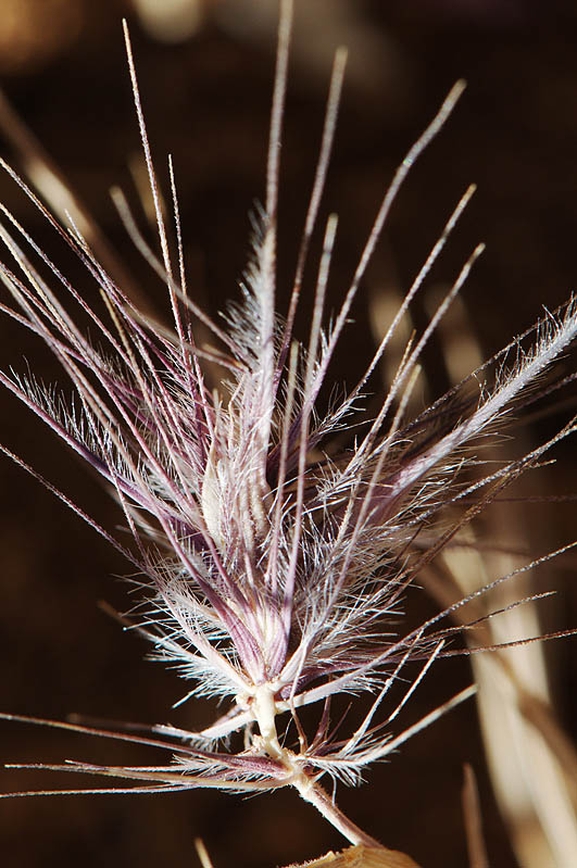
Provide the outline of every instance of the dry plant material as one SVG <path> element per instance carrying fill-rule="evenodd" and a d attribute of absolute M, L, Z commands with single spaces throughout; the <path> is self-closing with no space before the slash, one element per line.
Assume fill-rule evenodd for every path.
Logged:
<path fill-rule="evenodd" d="M 417 864 L 407 856 L 397 851 L 389 850 L 385 848 L 371 848 L 359 845 L 348 848 L 340 853 L 329 853 L 319 859 L 307 862 L 299 866 L 293 865 L 288 868 L 420 868 Z"/>
<path fill-rule="evenodd" d="M 467 764 L 464 768 L 464 779 L 462 795 L 464 817 L 468 848 L 470 868 L 489 868 L 489 862 L 487 856 L 483 835 L 481 810 L 479 800 L 479 795 L 475 775 L 472 767 Z"/>
<path fill-rule="evenodd" d="M 464 87 L 459 82 L 399 167 L 386 192 L 340 308 L 330 318 L 324 307 L 338 220 L 328 217 L 314 286 L 309 339 L 300 344 L 293 329 L 332 150 L 345 63 L 345 51 L 336 56 L 317 168 L 287 311 L 276 310 L 277 207 L 284 104 L 293 9 L 290 0 L 282 0 L 265 203 L 255 222 L 253 251 L 238 301 L 229 305 L 220 323 L 209 319 L 188 292 L 173 164 L 169 163 L 173 232 L 168 228 L 143 115 L 129 37 L 126 32 L 129 65 L 158 231 L 158 251 L 149 249 L 122 198 L 116 200 L 131 237 L 166 285 L 173 322 L 172 331 L 141 312 L 121 284 L 114 281 L 76 223 L 61 224 L 8 165 L 3 167 L 83 265 L 100 290 L 105 310 L 97 313 L 4 207 L 0 237 L 14 263 L 1 266 L 1 276 L 12 300 L 1 311 L 48 344 L 76 390 L 72 403 L 28 375 L 0 372 L 0 381 L 100 475 L 120 504 L 131 542 L 104 529 L 48 481 L 42 481 L 128 559 L 139 578 L 145 600 L 126 621 L 151 642 L 156 657 L 175 667 L 191 684 L 188 694 L 218 698 L 229 705 L 224 716 L 196 733 L 161 724 L 141 734 L 1 715 L 5 717 L 156 747 L 167 755 L 166 764 L 134 767 L 71 763 L 27 766 L 109 779 L 107 786 L 8 795 L 67 793 L 163 793 L 209 787 L 243 794 L 292 787 L 356 847 L 332 858 L 335 864 L 405 864 L 343 814 L 320 780 L 358 784 L 367 766 L 391 755 L 404 741 L 475 691 L 466 689 L 408 728 L 393 736 L 394 722 L 437 659 L 467 652 L 453 646 L 453 640 L 479 629 L 491 613 L 453 624 L 469 605 L 530 567 L 526 564 L 455 601 L 416 628 L 404 628 L 401 616 L 407 592 L 446 548 L 509 485 L 575 429 L 575 419 L 532 451 L 496 464 L 482 464 L 494 432 L 502 430 L 511 411 L 536 398 L 544 375 L 577 337 L 577 310 L 573 301 L 551 313 L 422 412 L 409 412 L 423 349 L 460 290 L 482 246 L 474 249 L 422 332 L 409 336 L 381 406 L 369 421 L 364 410 L 367 391 L 404 318 L 472 194 L 467 189 L 388 326 L 360 381 L 322 410 L 320 394 L 330 378 L 331 362 L 343 339 L 352 306 L 394 200 L 408 172 L 447 119 Z M 333 701 L 344 694 L 352 700 L 350 712 L 331 719 Z M 308 705 L 319 709 L 313 729 L 305 731 L 300 710 Z M 90 339 L 78 325 L 73 310 L 90 320 Z M 197 324 L 210 334 L 210 341 L 199 342 Z M 6 453 L 33 474 L 20 457 Z M 216 368 L 226 373 L 213 383 Z"/>

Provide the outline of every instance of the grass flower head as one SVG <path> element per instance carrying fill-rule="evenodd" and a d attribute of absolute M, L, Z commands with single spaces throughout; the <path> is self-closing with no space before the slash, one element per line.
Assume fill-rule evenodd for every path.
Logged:
<path fill-rule="evenodd" d="M 473 191 L 468 189 L 449 219 L 359 382 L 322 412 L 320 400 L 355 297 L 393 201 L 410 168 L 445 121 L 463 88 L 459 83 L 394 174 L 340 309 L 330 318 L 324 304 L 337 230 L 337 216 L 328 217 L 316 278 L 309 336 L 303 345 L 296 339 L 294 326 L 311 239 L 317 224 L 336 123 L 346 53 L 337 53 L 317 169 L 288 309 L 281 316 L 276 307 L 277 194 L 292 4 L 283 1 L 264 209 L 258 217 L 251 258 L 238 299 L 217 323 L 200 310 L 187 289 L 176 188 L 170 165 L 175 251 L 169 239 L 144 122 L 128 36 L 129 64 L 157 219 L 159 256 L 147 248 L 121 199 L 118 204 L 133 237 L 166 284 L 173 317 L 172 330 L 143 315 L 103 267 L 76 225 L 62 226 L 9 166 L 3 165 L 97 282 L 108 313 L 100 317 L 4 207 L 0 236 L 15 265 L 1 265 L 2 278 L 13 299 L 2 311 L 47 343 L 74 385 L 76 400 L 68 405 L 32 378 L 1 372 L 0 380 L 101 476 L 121 505 L 133 543 L 125 545 L 73 504 L 75 510 L 128 558 L 147 592 L 147 605 L 130 616 L 135 628 L 151 641 L 156 656 L 174 665 L 191 686 L 187 695 L 217 697 L 228 704 L 226 714 L 200 733 L 157 725 L 146 738 L 125 733 L 101 733 L 160 746 L 170 757 L 165 767 L 120 767 L 66 764 L 63 770 L 123 778 L 127 791 L 173 791 L 211 786 L 244 793 L 293 786 L 354 844 L 374 844 L 373 839 L 344 816 L 319 781 L 324 776 L 357 784 L 367 764 L 388 756 L 412 731 L 391 737 L 392 722 L 435 660 L 462 629 L 448 620 L 465 600 L 405 633 L 399 616 L 406 590 L 453 538 L 506 486 L 576 426 L 574 420 L 547 443 L 490 471 L 475 461 L 483 442 L 529 394 L 534 395 L 544 373 L 567 349 L 577 334 L 577 311 L 573 302 L 551 314 L 449 393 L 419 414 L 409 410 L 422 350 L 462 286 L 481 246 L 473 252 L 423 332 L 410 338 L 393 381 L 378 410 L 368 422 L 364 402 L 380 362 Z M 372 697 L 363 717 L 347 731 L 348 717 L 333 729 L 330 718 L 331 700 L 342 693 Z M 299 710 L 318 703 L 315 731 L 304 732 Z M 90 340 L 75 322 L 73 307 L 90 319 Z M 245 732 L 245 746 L 235 753 L 228 740 L 236 732 Z M 47 266 L 54 278 L 50 286 L 42 275 Z M 197 338 L 197 323 L 211 339 Z M 387 706 L 402 683 L 403 695 Z"/>

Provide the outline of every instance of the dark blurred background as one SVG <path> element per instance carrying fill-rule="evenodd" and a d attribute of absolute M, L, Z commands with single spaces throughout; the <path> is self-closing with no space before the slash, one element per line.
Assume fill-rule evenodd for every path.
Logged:
<path fill-rule="evenodd" d="M 369 354 L 370 300 L 390 286 L 406 289 L 468 182 L 480 188 L 433 277 L 437 283 L 450 281 L 479 239 L 489 245 L 463 292 L 471 322 L 486 356 L 567 297 L 577 284 L 577 8 L 574 3 L 504 0 L 298 0 L 285 133 L 280 211 L 280 290 L 288 287 L 317 152 L 332 55 L 337 44 L 349 45 L 350 61 L 326 207 L 340 212 L 340 240 L 332 287 L 334 305 L 342 295 L 391 174 L 457 78 L 466 77 L 469 87 L 445 130 L 413 172 L 401 194 L 359 300 L 335 380 L 354 382 Z M 132 249 L 108 196 L 109 185 L 121 184 L 134 204 L 142 163 L 121 34 L 121 16 L 129 19 L 149 132 L 161 178 L 166 181 L 166 153 L 174 154 L 192 293 L 213 313 L 232 296 L 247 259 L 251 208 L 263 195 L 269 107 L 274 67 L 276 10 L 275 0 L 132 0 L 0 0 L 0 77 L 6 94 L 94 216 L 143 296 L 162 311 L 162 288 Z M 143 660 L 147 647 L 97 608 L 102 599 L 120 611 L 127 610 L 126 565 L 92 531 L 21 470 L 4 458 L 0 463 L 1 710 L 60 719 L 72 712 L 108 719 L 166 722 L 194 729 L 209 721 L 215 709 L 191 702 L 170 712 L 187 687 L 159 665 Z M 17 800 L 0 803 L 0 851 L 5 866 L 193 866 L 192 839 L 202 836 L 217 867 L 286 865 L 343 846 L 337 834 L 291 792 L 245 800 L 214 793 Z M 371 772 L 363 790 L 340 792 L 342 808 L 387 846 L 408 852 L 426 868 L 467 864 L 460 796 L 463 762 L 470 761 L 478 774 L 487 844 L 492 868 L 515 865 L 488 781 L 472 702 L 411 741 L 392 762 Z M 120 519 L 117 510 L 97 483 L 30 414 L 1 393 L 1 440 L 110 528 Z M 2 760 L 55 762 L 68 758 L 114 764 L 162 762 L 154 753 L 18 724 L 1 723 Z M 61 263 L 88 300 L 98 301 L 96 289 L 68 257 L 7 176 L 0 179 L 0 198 Z M 574 505 L 540 504 L 528 506 L 528 535 L 534 555 L 575 537 Z M 0 343 L 1 365 L 23 371 L 28 363 L 47 382 L 58 381 L 59 371 L 47 351 L 5 320 Z M 570 557 L 548 566 L 543 586 L 560 588 L 560 596 L 546 611 L 550 630 L 577 625 L 574 561 Z M 575 642 L 567 641 L 550 649 L 558 707 L 566 728 L 575 730 Z M 414 699 L 408 724 L 468 681 L 466 662 L 441 662 Z M 576 492 L 573 446 L 567 442 L 556 453 L 559 462 L 528 485 L 535 494 Z M 63 778 L 2 771 L 0 790 L 57 785 Z M 561 406 L 536 422 L 533 439 L 548 437 L 569 412 Z M 431 361 L 432 393 L 447 387 L 447 373 Z M 4 137 L 2 151 L 20 169 L 19 156 Z M 422 601 L 422 614 L 434 610 L 434 602 Z"/>

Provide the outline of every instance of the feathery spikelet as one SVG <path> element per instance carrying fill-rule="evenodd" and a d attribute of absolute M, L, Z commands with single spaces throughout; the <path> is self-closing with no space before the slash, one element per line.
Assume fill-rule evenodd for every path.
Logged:
<path fill-rule="evenodd" d="M 394 198 L 411 166 L 445 121 L 463 87 L 458 84 L 398 170 L 384 198 L 345 299 L 329 327 L 325 329 L 325 293 L 337 227 L 336 216 L 327 220 L 307 346 L 297 343 L 293 329 L 310 239 L 317 219 L 334 133 L 345 60 L 344 52 L 337 53 L 318 166 L 287 315 L 282 319 L 275 309 L 276 207 L 282 120 L 292 8 L 283 1 L 269 154 L 267 197 L 240 300 L 227 310 L 224 327 L 210 320 L 187 295 L 175 185 L 172 189 L 179 267 L 173 267 L 128 39 L 129 63 L 158 224 L 161 259 L 143 251 L 166 282 L 174 320 L 174 333 L 146 318 L 100 265 L 76 226 L 62 227 L 7 164 L 2 164 L 97 281 L 110 318 L 100 318 L 4 207 L 0 236 L 17 267 L 0 266 L 3 280 L 17 306 L 1 309 L 46 342 L 73 383 L 78 397 L 72 406 L 30 379 L 0 372 L 0 380 L 102 476 L 121 504 L 134 544 L 127 548 L 73 504 L 69 504 L 132 562 L 150 593 L 148 613 L 136 628 L 151 640 L 157 657 L 175 664 L 192 686 L 189 694 L 216 696 L 231 702 L 227 715 L 197 734 L 159 725 L 148 738 L 98 731 L 102 735 L 156 745 L 173 755 L 166 767 L 100 767 L 75 763 L 56 768 L 130 780 L 128 791 L 173 791 L 206 786 L 248 793 L 292 785 L 354 844 L 376 843 L 342 814 L 317 781 L 325 774 L 355 784 L 367 764 L 383 758 L 438 712 L 393 739 L 387 733 L 391 723 L 437 657 L 449 653 L 444 644 L 462 630 L 446 620 L 466 599 L 406 634 L 396 620 L 406 587 L 486 504 L 576 426 L 573 419 L 551 441 L 485 475 L 480 464 L 469 474 L 483 439 L 494 431 L 577 335 L 577 308 L 572 301 L 510 344 L 497 357 L 419 415 L 407 420 L 407 407 L 425 344 L 461 287 L 481 247 L 475 249 L 423 334 L 410 341 L 389 391 L 373 420 L 366 423 L 361 401 L 372 374 L 471 195 L 468 190 L 450 218 L 359 383 L 322 416 L 318 409 L 320 395 L 357 291 Z M 366 692 L 374 696 L 368 713 L 347 737 L 329 727 L 329 701 L 336 694 Z M 92 320 L 90 341 L 52 287 L 47 285 L 35 260 L 48 267 L 68 300 Z M 299 707 L 324 702 L 316 732 L 308 740 L 299 724 Z M 376 714 L 413 661 L 421 667 L 384 717 Z M 331 436 L 354 425 L 357 438 L 344 450 L 331 449 Z M 236 754 L 217 743 L 244 729 L 246 749 Z M 212 334 L 211 346 L 195 340 L 195 320 Z M 227 372 L 215 389 L 208 374 L 215 362 Z M 281 738 L 293 721 L 298 738 Z M 469 689 L 446 704 L 448 708 L 471 694 Z"/>

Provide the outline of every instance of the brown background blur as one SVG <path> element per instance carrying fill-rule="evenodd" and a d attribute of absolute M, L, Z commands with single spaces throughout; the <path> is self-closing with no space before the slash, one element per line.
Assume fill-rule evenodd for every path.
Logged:
<path fill-rule="evenodd" d="M 489 244 L 463 294 L 486 355 L 567 297 L 577 284 L 577 6 L 524 0 L 297 0 L 280 210 L 281 290 L 289 281 L 319 139 L 332 51 L 341 42 L 350 46 L 350 64 L 327 204 L 341 213 L 339 252 L 332 286 L 337 304 L 391 173 L 459 76 L 470 85 L 448 126 L 413 173 L 401 195 L 359 303 L 336 380 L 355 381 L 369 350 L 368 297 L 392 283 L 405 289 L 428 252 L 452 206 L 472 179 L 480 188 L 434 278 L 449 281 L 479 239 Z M 120 183 L 137 202 L 128 164 L 139 160 L 139 147 L 121 36 L 121 16 L 129 18 L 149 131 L 161 177 L 166 178 L 164 154 L 174 154 L 192 291 L 212 311 L 234 293 L 248 254 L 249 211 L 263 192 L 268 117 L 275 51 L 275 3 L 224 0 L 192 4 L 171 43 L 126 0 L 0 0 L 0 76 L 9 97 L 90 209 L 145 295 L 161 308 L 162 290 L 131 248 L 108 197 L 108 186 Z M 63 719 L 70 711 L 110 719 L 173 723 L 194 729 L 211 719 L 213 708 L 192 704 L 170 711 L 187 686 L 160 666 L 143 660 L 147 648 L 96 607 L 103 598 L 121 611 L 128 608 L 126 586 L 118 580 L 128 569 L 95 534 L 20 469 L 0 460 L 0 510 L 0 710 Z M 0 858 L 5 866 L 108 866 L 194 866 L 192 839 L 202 835 L 217 867 L 286 865 L 343 845 L 337 834 L 291 792 L 245 800 L 210 792 L 178 795 L 17 800 L 0 803 Z M 341 804 L 365 830 L 429 867 L 466 865 L 460 794 L 463 761 L 472 761 L 478 774 L 491 866 L 514 865 L 485 774 L 473 703 L 468 704 L 407 745 L 390 764 L 373 770 L 361 791 L 340 791 Z M 2 392 L 0 436 L 4 442 L 110 528 L 120 518 L 93 478 L 28 414 Z M 68 758 L 115 764 L 162 762 L 154 753 L 22 725 L 0 724 L 1 761 L 58 761 Z M 574 505 L 529 505 L 528 533 L 535 555 L 575 536 Z M 47 382 L 58 381 L 58 368 L 41 346 L 3 320 L 0 341 L 1 364 L 25 371 L 27 361 Z M 560 597 L 544 608 L 550 629 L 577 625 L 574 561 L 569 558 L 544 570 L 543 587 L 560 587 Z M 407 724 L 468 682 L 466 662 L 441 662 L 414 699 Z M 575 640 L 551 648 L 559 710 L 568 728 L 575 728 Z M 528 484 L 533 493 L 577 491 L 571 443 L 557 451 L 559 465 Z M 54 255 L 69 261 L 7 177 L 0 177 L 0 196 Z M 0 790 L 57 785 L 63 778 L 0 771 Z M 567 409 L 539 421 L 533 436 L 544 438 L 560 425 Z M 88 299 L 97 298 L 95 289 L 72 262 L 68 271 Z M 442 365 L 431 374 L 434 392 L 446 387 Z M 18 166 L 18 157 L 5 144 L 2 151 Z M 435 606 L 422 599 L 420 616 Z"/>

